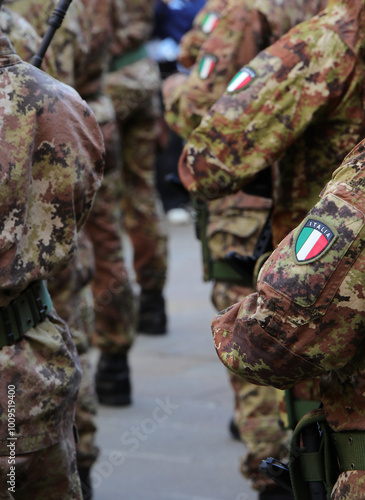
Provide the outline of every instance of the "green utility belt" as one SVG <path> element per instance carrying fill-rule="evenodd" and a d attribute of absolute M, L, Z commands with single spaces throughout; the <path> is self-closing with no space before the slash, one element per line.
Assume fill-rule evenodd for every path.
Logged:
<path fill-rule="evenodd" d="M 30 285 L 15 299 L 7 307 L 0 307 L 0 349 L 7 345 L 11 345 L 23 338 L 26 332 L 40 323 L 45 319 L 47 312 L 51 310 L 53 306 L 51 298 L 47 289 L 46 284 L 42 281 L 36 281 Z"/>
<path fill-rule="evenodd" d="M 113 59 L 110 64 L 109 71 L 112 72 L 116 71 L 147 57 L 147 52 L 146 47 L 143 45 L 138 48 L 127 52 Z"/>
<path fill-rule="evenodd" d="M 336 432 L 332 431 L 325 418 L 324 408 L 310 411 L 300 421 L 294 431 L 290 446 L 290 458 L 289 463 L 291 484 L 295 500 L 306 500 L 311 497 L 311 488 L 318 488 L 318 485 L 322 485 L 323 495 L 315 498 L 330 498 L 333 487 L 342 472 L 354 470 L 365 471 L 365 431 L 354 431 Z"/>
<path fill-rule="evenodd" d="M 365 431 L 347 431 L 345 432 L 336 432 L 332 434 L 332 440 L 335 446 L 340 467 L 342 472 L 354 470 L 365 470 Z"/>

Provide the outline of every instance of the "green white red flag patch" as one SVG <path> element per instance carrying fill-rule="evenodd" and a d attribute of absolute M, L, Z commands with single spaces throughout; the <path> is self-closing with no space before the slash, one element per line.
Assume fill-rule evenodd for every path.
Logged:
<path fill-rule="evenodd" d="M 218 23 L 220 18 L 219 14 L 218 14 L 214 12 L 210 12 L 208 13 L 207 13 L 203 20 L 202 25 L 202 30 L 205 34 L 209 34 L 214 30 Z"/>
<path fill-rule="evenodd" d="M 239 71 L 231 81 L 228 86 L 227 88 L 227 92 L 231 93 L 241 89 L 245 87 L 254 79 L 256 75 L 255 71 L 248 67 L 244 67 Z"/>
<path fill-rule="evenodd" d="M 306 263 L 320 256 L 326 250 L 327 250 L 335 235 L 333 231 L 324 223 L 314 219 L 309 219 L 302 228 L 297 238 L 295 246 L 295 253 L 297 261 L 300 262 Z"/>
<path fill-rule="evenodd" d="M 204 80 L 205 79 L 209 77 L 213 71 L 218 59 L 214 56 L 209 54 L 206 54 L 201 60 L 199 66 L 199 77 Z"/>

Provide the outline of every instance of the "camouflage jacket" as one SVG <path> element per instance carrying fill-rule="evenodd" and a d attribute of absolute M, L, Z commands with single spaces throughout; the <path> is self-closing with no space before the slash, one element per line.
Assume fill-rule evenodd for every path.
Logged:
<path fill-rule="evenodd" d="M 210 110 L 189 138 L 179 165 L 179 173 L 187 188 L 208 198 L 214 198 L 238 190 L 259 172 L 279 160 L 280 180 L 273 195 L 275 203 L 273 222 L 275 244 L 300 221 L 317 200 L 320 191 L 336 166 L 365 134 L 364 86 L 365 8 L 363 0 L 339 0 L 330 2 L 329 6 L 317 16 L 293 28 L 275 43 L 263 51 L 235 76 L 223 95 Z"/>
<path fill-rule="evenodd" d="M 5 306 L 33 281 L 46 279 L 57 273 L 68 264 L 77 247 L 77 231 L 83 226 L 102 178 L 104 149 L 100 130 L 90 109 L 74 90 L 24 62 L 16 55 L 7 38 L 0 38 L 1 94 L 1 188 L 0 272 L 1 280 L 0 305 Z M 14 385 L 16 392 L 17 453 L 22 453 L 49 446 L 60 439 L 74 418 L 72 402 L 76 397 L 80 375 L 75 350 L 65 324 L 51 311 L 48 319 L 26 332 L 24 341 L 3 348 L 0 352 L 1 371 L 1 391 L 6 391 L 6 384 Z M 6 455 L 7 401 L 4 393 L 0 406 L 0 453 Z"/>
<path fill-rule="evenodd" d="M 274 2 L 270 0 L 231 0 L 222 13 L 221 17 L 215 28 L 202 45 L 197 56 L 197 62 L 192 69 L 187 80 L 180 85 L 174 87 L 170 96 L 164 95 L 166 113 L 165 118 L 172 129 L 186 139 L 193 129 L 197 127 L 205 113 L 223 93 L 230 80 L 240 68 L 251 61 L 258 53 L 276 40 L 295 25 L 308 19 L 322 10 L 324 2 L 317 0 L 308 1 L 298 0 L 288 0 Z"/>
<path fill-rule="evenodd" d="M 214 31 L 224 11 L 229 3 L 229 0 L 207 0 L 203 8 L 197 14 L 194 19 L 192 28 L 182 37 L 179 46 L 179 50 L 178 61 L 187 68 L 190 68 L 196 61 L 200 48 L 209 35 Z"/>
<path fill-rule="evenodd" d="M 0 272 L 1 280 L 0 305 L 4 306 L 31 281 L 45 279 L 66 265 L 71 258 L 76 246 L 75 234 L 83 224 L 101 180 L 103 165 L 103 141 L 93 114 L 73 89 L 58 82 L 44 73 L 21 61 L 8 42 L 7 38 L 1 37 L 1 54 L 2 80 L 8 83 L 3 86 L 2 101 L 2 189 L 3 201 L 1 205 L 2 243 Z M 34 130 L 38 131 L 34 138 Z"/>
<path fill-rule="evenodd" d="M 302 223 L 283 240 L 262 268 L 258 282 L 258 292 L 247 297 L 239 303 L 218 314 L 212 321 L 214 342 L 219 358 L 229 369 L 255 384 L 270 385 L 284 389 L 310 377 L 320 376 L 322 400 L 327 421 L 334 431 L 365 430 L 365 407 L 364 402 L 365 380 L 364 334 L 365 322 L 364 308 L 365 244 L 365 139 L 346 158 L 324 190 L 319 201 L 312 209 Z M 355 471 L 342 473 L 331 499 L 359 499 L 365 497 L 365 471 Z"/>

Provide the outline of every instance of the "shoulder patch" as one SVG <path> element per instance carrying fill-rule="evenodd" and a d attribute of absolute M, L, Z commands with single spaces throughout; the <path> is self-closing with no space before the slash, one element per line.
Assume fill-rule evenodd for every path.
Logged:
<path fill-rule="evenodd" d="M 215 67 L 218 60 L 217 57 L 210 54 L 205 54 L 207 55 L 204 55 L 199 64 L 199 77 L 204 80 L 208 78 L 212 73 Z"/>
<path fill-rule="evenodd" d="M 315 261 L 327 251 L 335 240 L 335 232 L 327 224 L 315 219 L 308 219 L 301 228 L 296 236 L 295 247 L 295 257 L 298 264 L 307 263 Z"/>
<path fill-rule="evenodd" d="M 231 93 L 242 89 L 251 83 L 251 82 L 256 76 L 256 74 L 254 70 L 248 67 L 244 67 L 236 74 L 229 84 L 227 88 L 227 92 Z"/>
<path fill-rule="evenodd" d="M 209 34 L 214 30 L 218 23 L 220 19 L 220 15 L 218 13 L 211 11 L 213 12 L 208 12 L 205 16 L 203 20 L 201 28 L 202 30 L 205 34 Z"/>

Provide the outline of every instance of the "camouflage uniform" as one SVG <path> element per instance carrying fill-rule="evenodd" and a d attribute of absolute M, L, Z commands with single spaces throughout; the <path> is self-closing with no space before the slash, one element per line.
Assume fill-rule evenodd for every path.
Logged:
<path fill-rule="evenodd" d="M 123 163 L 122 170 L 123 192 L 122 203 L 125 226 L 132 243 L 134 251 L 134 266 L 137 282 L 143 291 L 153 291 L 162 292 L 166 280 L 167 260 L 167 243 L 166 232 L 162 225 L 163 218 L 162 209 L 156 190 L 154 164 L 158 134 L 156 119 L 160 112 L 159 107 L 158 92 L 160 85 L 160 77 L 157 64 L 146 57 L 144 43 L 149 37 L 152 30 L 153 1 L 145 2 L 131 0 L 124 2 L 117 0 L 114 6 L 114 16 L 115 24 L 113 28 L 114 39 L 113 50 L 113 58 L 106 82 L 106 91 L 111 96 L 117 116 Z"/>
<path fill-rule="evenodd" d="M 42 41 L 34 29 L 26 19 L 15 12 L 4 6 L 1 11 L 0 22 L 2 32 L 10 39 L 13 46 L 20 57 L 25 61 L 30 61 L 37 52 Z M 44 57 L 44 60 L 42 66 L 42 70 L 54 77 L 56 76 L 56 69 L 54 61 L 54 56 L 50 47 Z"/>
<path fill-rule="evenodd" d="M 280 175 L 274 187 L 273 238 L 275 246 L 302 218 L 319 195 L 324 179 L 328 179 L 335 167 L 364 134 L 365 119 L 362 90 L 364 65 L 363 55 L 364 39 L 364 9 L 362 0 L 350 1 L 332 2 L 321 14 L 293 28 L 277 42 L 258 54 L 237 76 L 190 136 L 179 165 L 179 173 L 185 185 L 194 193 L 213 198 L 238 190 L 259 172 L 277 161 Z M 345 30 L 346 22 L 354 25 L 352 30 Z"/>
<path fill-rule="evenodd" d="M 321 376 L 321 394 L 326 420 L 336 434 L 332 434 L 340 461 L 340 474 L 331 494 L 331 500 L 350 500 L 365 498 L 365 466 L 355 451 L 348 463 L 343 458 L 338 433 L 345 433 L 347 448 L 358 436 L 355 431 L 365 431 L 365 416 L 363 400 L 365 374 L 363 333 L 364 323 L 363 304 L 364 300 L 365 238 L 364 221 L 365 141 L 363 140 L 345 159 L 323 191 L 319 202 L 315 205 L 301 224 L 284 239 L 262 268 L 258 283 L 258 292 L 247 297 L 239 303 L 217 315 L 212 324 L 214 343 L 221 361 L 231 370 L 255 384 L 271 384 L 282 390 L 310 377 Z"/>
<path fill-rule="evenodd" d="M 103 332 L 103 347 L 112 345 L 113 349 L 121 345 L 124 351 L 131 346 L 134 329 L 134 305 L 132 292 L 125 269 L 121 243 L 120 214 L 113 210 L 109 210 L 108 199 L 116 196 L 113 170 L 117 170 L 117 135 L 114 110 L 110 99 L 102 92 L 103 74 L 108 66 L 111 36 L 109 28 L 111 13 L 111 2 L 89 2 L 85 7 L 81 1 L 74 0 L 70 6 L 62 25 L 55 34 L 51 48 L 55 49 L 58 78 L 76 88 L 92 109 L 102 130 L 106 152 L 105 176 L 87 223 L 87 234 L 79 234 L 79 251 L 67 270 L 54 277 L 48 284 L 56 309 L 69 326 L 79 354 L 83 372 L 83 377 L 76 409 L 76 422 L 79 434 L 79 441 L 77 445 L 77 462 L 80 473 L 85 476 L 99 454 L 95 443 L 97 402 L 89 357 L 90 340 L 100 339 L 95 332 Z M 27 17 L 43 36 L 47 29 L 47 22 L 58 2 L 54 0 L 27 1 L 13 0 L 12 7 Z M 113 290 L 113 300 L 104 301 L 104 293 Z M 94 283 L 95 305 L 89 289 L 92 278 Z M 103 228 L 102 238 L 95 235 L 98 225 Z M 88 237 L 95 243 L 94 248 L 87 242 Z"/>
<path fill-rule="evenodd" d="M 171 77 L 172 83 L 166 82 L 172 89 L 170 94 L 165 92 L 166 120 L 173 129 L 187 139 L 194 128 L 198 126 L 207 110 L 220 96 L 235 73 L 263 49 L 281 36 L 293 26 L 309 18 L 324 7 L 323 2 L 315 1 L 290 0 L 283 3 L 261 0 L 254 2 L 237 0 L 229 2 L 221 14 L 220 19 L 214 30 L 204 42 L 197 57 L 197 61 L 190 73 L 180 85 L 174 85 L 173 79 L 178 77 Z M 288 436 L 279 428 L 277 392 L 274 388 L 255 388 L 246 381 L 232 375 L 231 382 L 236 394 L 236 405 L 234 419 L 249 450 L 249 454 L 242 461 L 242 471 L 246 477 L 253 479 L 253 487 L 260 490 L 268 481 L 257 472 L 260 461 L 267 456 L 284 456 Z M 255 245 L 270 211 L 271 203 L 269 199 L 257 196 L 250 196 L 241 191 L 234 195 L 227 196 L 219 200 L 208 201 L 209 217 L 207 228 L 207 243 L 212 261 L 224 262 L 227 267 L 225 257 L 231 250 L 240 255 L 253 255 Z M 222 278 L 215 281 L 212 297 L 213 302 L 217 309 L 221 310 L 238 301 L 254 290 L 250 288 L 227 282 Z"/>
<path fill-rule="evenodd" d="M 363 42 L 363 7 L 360 1 L 349 7 L 345 2 L 338 2 L 316 18 L 296 28 L 250 62 L 245 72 L 248 81 L 254 79 L 241 92 L 233 81 L 231 88 L 217 103 L 203 121 L 201 126 L 191 135 L 186 151 L 187 158 L 182 158 L 180 172 L 185 184 L 209 197 L 214 197 L 237 189 L 255 174 L 280 158 L 278 165 L 280 177 L 276 179 L 274 194 L 273 234 L 275 245 L 303 217 L 319 194 L 324 179 L 328 179 L 332 170 L 364 133 L 364 118 L 362 98 L 362 75 L 364 66 L 361 53 Z M 343 26 L 355 19 L 352 34 L 343 32 Z M 326 28 L 331 39 L 324 41 Z M 337 61 L 330 70 L 331 61 Z M 325 29 L 321 27 L 328 21 Z"/>
<path fill-rule="evenodd" d="M 119 141 L 115 112 L 111 99 L 105 92 L 105 79 L 111 56 L 113 37 L 112 25 L 115 14 L 113 0 L 94 1 L 82 0 L 83 8 L 83 15 L 80 21 L 87 48 L 87 52 L 82 61 L 75 69 L 75 87 L 88 103 L 94 112 L 104 136 L 106 151 L 106 164 L 103 184 L 97 195 L 95 204 L 86 225 L 86 231 L 93 244 L 95 263 L 95 274 L 93 282 L 94 307 L 96 324 L 92 336 L 92 343 L 103 352 L 112 353 L 127 353 L 133 344 L 135 331 L 135 303 L 128 275 L 125 267 L 122 240 L 122 216 L 120 204 L 121 191 L 120 186 L 120 171 L 121 167 Z"/>
<path fill-rule="evenodd" d="M 75 78 L 75 69 L 74 60 L 81 61 L 87 50 L 85 44 L 80 26 L 79 20 L 82 16 L 82 4 L 78 1 L 72 1 L 68 7 L 67 14 L 52 40 L 52 49 L 55 60 L 57 74 L 57 78 L 64 83 L 74 86 Z M 11 9 L 25 18 L 33 27 L 38 35 L 43 37 L 48 27 L 48 21 L 53 13 L 58 4 L 58 0 L 5 0 L 4 4 L 8 4 Z"/>
<path fill-rule="evenodd" d="M 95 193 L 100 184 L 103 166 L 103 143 L 99 128 L 90 110 L 75 91 L 20 60 L 8 43 L 8 38 L 1 37 L 3 91 L 2 96 L 2 163 L 3 176 L 2 229 L 1 306 L 6 307 L 32 283 L 50 278 L 68 265 L 77 247 L 76 233 L 82 226 L 91 207 Z M 25 332 L 25 338 L 1 349 L 0 354 L 3 375 L 0 383 L 3 396 L 0 417 L 2 433 L 1 438 L 1 477 L 5 498 L 14 498 L 6 482 L 10 467 L 9 461 L 8 406 L 6 395 L 10 386 L 14 386 L 16 431 L 9 435 L 16 440 L 16 494 L 24 497 L 41 498 L 81 498 L 80 486 L 77 477 L 72 430 L 75 406 L 81 375 L 77 354 L 66 325 L 56 314 L 54 310 L 50 310 L 45 318 Z M 60 129 L 60 121 L 65 128 Z"/>
<path fill-rule="evenodd" d="M 192 28 L 182 37 L 179 46 L 178 60 L 184 67 L 189 68 L 195 64 L 197 57 L 202 45 L 206 39 L 214 30 L 221 16 L 221 14 L 228 4 L 228 0 L 207 0 L 203 8 L 198 13 L 194 19 Z"/>

